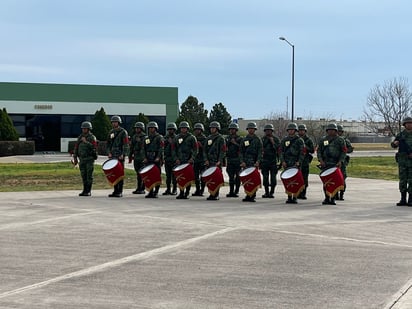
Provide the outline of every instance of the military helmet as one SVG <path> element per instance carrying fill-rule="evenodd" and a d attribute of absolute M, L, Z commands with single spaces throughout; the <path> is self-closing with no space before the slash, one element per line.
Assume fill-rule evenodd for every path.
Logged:
<path fill-rule="evenodd" d="M 122 123 L 121 117 L 117 115 L 115 115 L 111 117 L 111 122 L 117 122 Z"/>
<path fill-rule="evenodd" d="M 159 128 L 157 122 L 153 121 L 152 121 L 148 123 L 147 126 L 149 128 L 154 128 L 158 129 Z"/>
<path fill-rule="evenodd" d="M 239 125 L 237 123 L 233 122 L 231 123 L 230 123 L 228 128 L 230 129 L 234 129 L 238 130 L 239 129 Z"/>
<path fill-rule="evenodd" d="M 256 129 L 257 129 L 257 126 L 255 122 L 250 122 L 247 124 L 247 128 L 245 129 L 251 129 L 249 128 Z"/>
<path fill-rule="evenodd" d="M 404 126 L 406 123 L 411 123 L 412 121 L 412 117 L 408 117 L 404 118 L 402 125 Z"/>
<path fill-rule="evenodd" d="M 183 121 L 179 124 L 179 128 L 185 128 L 190 129 L 190 126 L 188 122 L 187 121 Z"/>
<path fill-rule="evenodd" d="M 194 129 L 199 129 L 203 131 L 204 131 L 204 125 L 201 123 L 198 123 L 194 124 Z"/>
<path fill-rule="evenodd" d="M 298 126 L 298 130 L 303 130 L 307 131 L 307 128 L 305 124 L 299 124 Z"/>
<path fill-rule="evenodd" d="M 331 130 L 336 130 L 337 132 L 338 128 L 337 125 L 335 123 L 331 123 L 327 125 L 326 130 L 326 131 Z"/>
<path fill-rule="evenodd" d="M 293 130 L 291 129 L 295 130 L 298 130 L 298 127 L 296 123 L 289 123 L 287 127 L 287 130 Z"/>
<path fill-rule="evenodd" d="M 264 127 L 264 132 L 266 130 L 270 130 L 274 131 L 274 126 L 271 124 L 266 124 Z"/>
<path fill-rule="evenodd" d="M 83 128 L 92 129 L 92 125 L 91 122 L 87 121 L 83 122 L 82 122 L 81 126 L 82 130 Z"/>
<path fill-rule="evenodd" d="M 338 124 L 337 125 L 337 130 L 341 132 L 345 131 L 344 130 L 342 125 Z M 411 121 L 412 123 L 412 120 Z"/>
<path fill-rule="evenodd" d="M 209 126 L 209 128 L 217 128 L 219 131 L 221 128 L 220 123 L 216 121 L 212 121 Z"/>
<path fill-rule="evenodd" d="M 177 127 L 175 123 L 173 122 L 169 122 L 167 125 L 167 130 L 172 129 L 177 130 Z"/>
<path fill-rule="evenodd" d="M 143 122 L 136 122 L 134 126 L 134 128 L 139 128 L 143 130 L 145 130 L 145 126 Z"/>

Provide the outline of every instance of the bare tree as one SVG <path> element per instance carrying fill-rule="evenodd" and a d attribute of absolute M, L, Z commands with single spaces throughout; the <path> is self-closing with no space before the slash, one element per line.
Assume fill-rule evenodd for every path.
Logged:
<path fill-rule="evenodd" d="M 390 134 L 395 135 L 400 132 L 403 118 L 410 114 L 412 108 L 411 104 L 412 100 L 412 94 L 409 88 L 408 80 L 402 77 L 398 79 L 396 78 L 390 81 L 386 81 L 383 86 L 377 84 L 370 92 L 367 99 L 366 111 L 364 109 L 364 119 L 366 123 L 375 123 L 379 121 L 383 121 L 386 127 L 390 132 Z"/>
<path fill-rule="evenodd" d="M 287 117 L 287 113 L 283 112 L 271 112 L 270 114 L 265 117 L 264 116 L 264 120 L 267 120 L 268 123 L 272 123 L 274 126 L 274 134 L 280 138 L 283 138 L 286 134 L 286 132 L 287 126 L 290 121 Z"/>

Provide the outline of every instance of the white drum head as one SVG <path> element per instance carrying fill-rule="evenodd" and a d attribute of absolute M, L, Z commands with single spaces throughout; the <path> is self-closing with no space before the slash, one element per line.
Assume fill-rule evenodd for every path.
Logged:
<path fill-rule="evenodd" d="M 333 168 L 329 168 L 325 170 L 322 172 L 321 172 L 320 176 L 327 176 L 332 174 L 336 171 L 337 167 L 331 167 Z"/>
<path fill-rule="evenodd" d="M 284 179 L 288 179 L 294 177 L 298 172 L 299 171 L 298 168 L 289 168 L 285 170 L 281 173 L 281 178 Z"/>
<path fill-rule="evenodd" d="M 177 166 L 172 170 L 175 171 L 179 171 L 184 169 L 190 164 L 188 163 L 184 163 L 186 164 L 182 164 Z"/>
<path fill-rule="evenodd" d="M 215 172 L 217 167 L 215 166 L 216 167 L 211 167 L 206 170 L 202 173 L 202 177 L 207 177 L 211 175 Z"/>
<path fill-rule="evenodd" d="M 115 167 L 118 163 L 119 161 L 116 159 L 111 159 L 107 161 L 103 164 L 102 169 L 105 170 L 110 170 Z"/>
<path fill-rule="evenodd" d="M 250 167 L 245 169 L 238 175 L 241 177 L 247 176 L 248 175 L 254 172 L 256 168 L 254 167 Z"/>
<path fill-rule="evenodd" d="M 140 169 L 139 173 L 145 173 L 153 168 L 154 164 L 150 164 Z"/>

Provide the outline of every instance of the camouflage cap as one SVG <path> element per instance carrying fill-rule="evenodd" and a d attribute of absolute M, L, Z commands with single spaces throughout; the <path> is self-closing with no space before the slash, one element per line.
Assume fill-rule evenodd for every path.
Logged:
<path fill-rule="evenodd" d="M 238 130 L 239 129 L 239 125 L 237 123 L 233 122 L 229 124 L 229 129 L 234 129 Z"/>
<path fill-rule="evenodd" d="M 335 130 L 337 131 L 338 129 L 336 124 L 335 123 L 331 123 L 327 125 L 326 130 L 326 131 L 331 130 Z"/>
<path fill-rule="evenodd" d="M 307 131 L 307 128 L 305 124 L 299 124 L 298 126 L 298 130 L 303 130 Z"/>
<path fill-rule="evenodd" d="M 296 123 L 289 123 L 287 127 L 287 130 L 293 130 L 291 129 L 295 130 L 298 130 L 298 127 Z"/>
<path fill-rule="evenodd" d="M 257 126 L 255 122 L 250 122 L 247 124 L 247 128 L 245 129 L 251 129 L 249 128 L 256 129 L 257 129 Z"/>
<path fill-rule="evenodd" d="M 404 118 L 402 125 L 404 126 L 406 123 L 411 123 L 412 121 L 412 117 L 408 117 Z"/>
<path fill-rule="evenodd" d="M 264 127 L 264 132 L 266 130 L 270 130 L 274 131 L 274 126 L 271 124 L 266 124 Z"/>
<path fill-rule="evenodd" d="M 81 126 L 82 130 L 83 128 L 92 129 L 92 125 L 91 122 L 85 121 L 86 122 L 82 122 Z"/>
<path fill-rule="evenodd" d="M 134 128 L 139 128 L 143 130 L 145 130 L 145 126 L 143 122 L 136 122 L 134 126 Z"/>
<path fill-rule="evenodd" d="M 203 131 L 204 131 L 204 125 L 201 123 L 198 123 L 194 124 L 194 129 L 199 129 Z"/>
<path fill-rule="evenodd" d="M 148 123 L 147 126 L 149 128 L 154 128 L 158 129 L 159 128 L 157 122 L 153 121 L 152 121 Z"/>

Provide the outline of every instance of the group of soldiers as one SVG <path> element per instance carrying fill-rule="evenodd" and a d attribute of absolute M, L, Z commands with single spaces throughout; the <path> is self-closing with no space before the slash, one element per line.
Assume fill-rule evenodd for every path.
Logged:
<path fill-rule="evenodd" d="M 111 116 L 112 127 L 107 140 L 108 159 L 115 158 L 124 166 L 126 156 L 131 164 L 133 162 L 136 173 L 136 189 L 132 194 L 145 194 L 145 185 L 139 172 L 143 167 L 153 164 L 157 166 L 159 174 L 163 165 L 166 173 L 166 189 L 162 195 L 176 195 L 176 199 L 189 199 L 192 184 L 180 188 L 172 170 L 177 166 L 187 163 L 193 166 L 195 177 L 195 190 L 191 196 L 203 196 L 205 188 L 201 175 L 207 168 L 214 167 L 222 170 L 224 166 L 229 177 L 229 193 L 225 196 L 229 198 L 239 197 L 241 171 L 251 167 L 258 169 L 262 173 L 264 192 L 261 198 L 274 198 L 278 171 L 294 167 L 301 171 L 304 179 L 304 188 L 297 196 L 289 195 L 285 203 L 296 204 L 298 199 L 307 199 L 309 167 L 316 149 L 314 142 L 307 134 L 307 129 L 304 124 L 288 123 L 287 134 L 281 141 L 274 133 L 273 124 L 264 125 L 264 136 L 261 138 L 256 135 L 257 126 L 254 121 L 247 124 L 247 136 L 241 137 L 238 133 L 239 127 L 237 123 L 229 124 L 229 134 L 224 137 L 221 133 L 221 124 L 215 120 L 210 123 L 207 136 L 203 123 L 195 123 L 191 134 L 189 122 L 181 121 L 178 126 L 172 122 L 167 124 L 167 133 L 163 136 L 158 132 L 159 128 L 155 121 L 151 121 L 146 125 L 142 122 L 136 122 L 134 126 L 134 134 L 130 137 L 125 129 L 120 126 L 122 122 L 120 116 Z M 343 136 L 343 127 L 330 123 L 326 128 L 326 134 L 320 141 L 317 147 L 317 157 L 320 169 L 339 167 L 346 179 L 346 167 L 349 160 L 348 153 L 354 151 L 350 141 Z M 83 190 L 79 196 L 90 196 L 93 179 L 93 161 L 97 158 L 96 139 L 91 132 L 92 126 L 90 122 L 82 122 L 82 132 L 77 141 L 74 151 L 74 160 L 76 165 L 80 157 L 79 167 L 83 183 Z M 335 204 L 335 200 L 343 200 L 345 188 L 333 196 L 329 196 L 325 193 L 323 204 Z M 109 197 L 122 197 L 123 189 L 123 180 L 119 180 Z M 156 184 L 144 197 L 149 198 L 157 198 L 159 194 L 160 184 Z M 256 202 L 256 192 L 245 195 L 243 202 Z M 219 188 L 208 195 L 207 200 L 219 200 Z"/>

